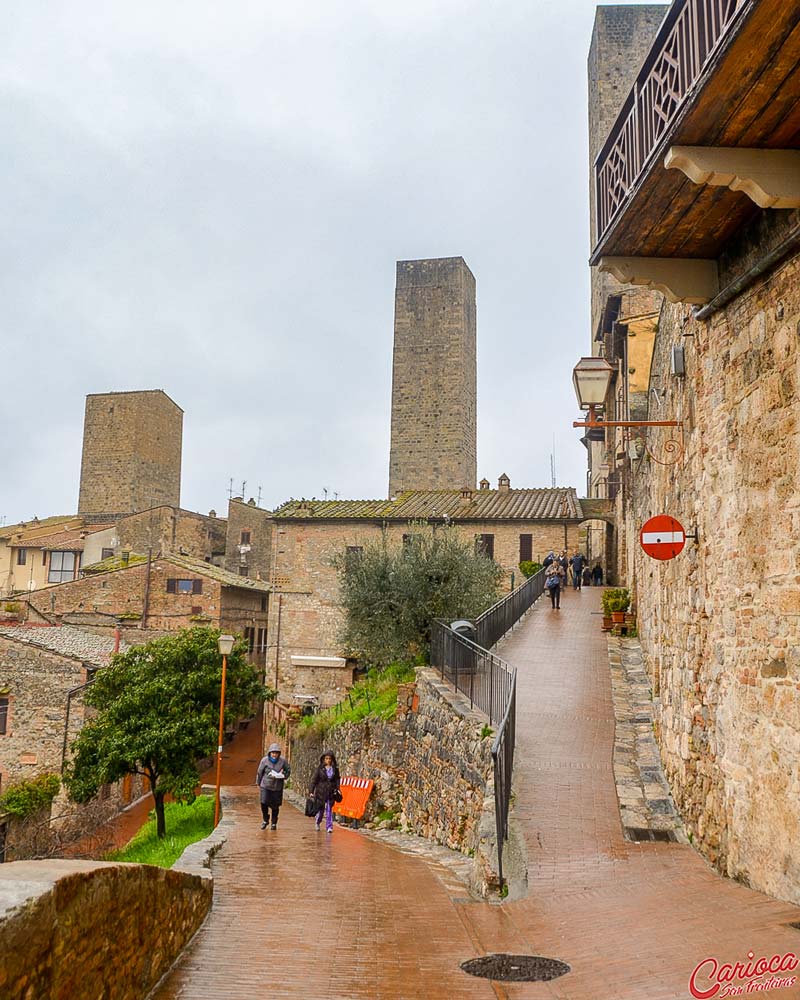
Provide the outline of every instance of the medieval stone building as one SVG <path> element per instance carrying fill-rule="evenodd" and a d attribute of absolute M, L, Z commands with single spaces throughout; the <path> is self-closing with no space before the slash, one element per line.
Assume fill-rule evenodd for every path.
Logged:
<path fill-rule="evenodd" d="M 394 497 L 407 490 L 449 489 L 476 486 L 477 414 L 476 323 L 475 279 L 462 257 L 397 262 L 391 421 L 389 496 Z"/>
<path fill-rule="evenodd" d="M 635 594 L 641 639 L 651 677 L 662 758 L 693 843 L 724 872 L 765 891 L 800 902 L 800 615 L 798 510 L 800 506 L 800 126 L 799 7 L 771 0 L 713 4 L 714 19 L 701 18 L 694 0 L 674 0 L 627 91 L 619 91 L 618 115 L 593 145 L 593 267 L 617 279 L 614 285 L 595 279 L 592 353 L 630 359 L 630 325 L 625 345 L 619 314 L 645 289 L 656 320 L 645 396 L 639 398 L 638 418 L 677 421 L 677 428 L 607 435 L 592 447 L 593 483 L 601 463 L 616 476 L 620 563 Z M 679 557 L 662 563 L 648 558 L 638 545 L 639 528 L 657 512 L 674 515 L 692 537 Z M 616 414 L 616 394 L 635 364 L 619 367 L 604 410 Z M 609 8 L 599 9 L 593 53 L 610 51 L 604 30 Z M 641 48 L 621 40 L 614 63 L 639 64 Z M 677 451 L 665 447 L 668 434 L 676 439 Z M 629 18 L 632 8 L 619 8 L 616 17 Z"/>

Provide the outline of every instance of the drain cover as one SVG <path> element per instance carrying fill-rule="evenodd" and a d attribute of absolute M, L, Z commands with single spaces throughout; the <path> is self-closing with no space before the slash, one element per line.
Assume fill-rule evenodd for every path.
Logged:
<path fill-rule="evenodd" d="M 677 842 L 677 838 L 672 830 L 659 830 L 624 827 L 626 838 L 637 843 L 650 841 L 665 842 Z"/>
<path fill-rule="evenodd" d="M 570 966 L 558 960 L 538 956 L 501 954 L 493 954 L 461 963 L 462 970 L 474 976 L 500 981 L 520 982 L 527 981 L 547 981 L 557 978 L 570 971 Z"/>

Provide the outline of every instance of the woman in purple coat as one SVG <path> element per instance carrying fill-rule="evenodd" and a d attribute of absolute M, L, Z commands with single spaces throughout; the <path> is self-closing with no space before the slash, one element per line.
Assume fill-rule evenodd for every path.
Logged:
<path fill-rule="evenodd" d="M 318 808 L 316 816 L 316 829 L 320 829 L 324 813 L 326 824 L 326 830 L 329 834 L 333 829 L 333 822 L 332 807 L 336 795 L 339 791 L 340 775 L 335 756 L 331 751 L 324 751 L 320 758 L 320 763 L 313 776 L 309 794 L 314 798 Z"/>

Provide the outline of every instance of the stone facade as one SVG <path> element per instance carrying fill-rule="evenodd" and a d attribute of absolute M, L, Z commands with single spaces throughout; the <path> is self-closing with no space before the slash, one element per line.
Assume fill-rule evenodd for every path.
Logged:
<path fill-rule="evenodd" d="M 469 710 L 468 703 L 445 685 L 432 670 L 419 669 L 415 693 L 402 686 L 403 703 L 396 719 L 388 721 L 370 719 L 336 728 L 322 738 L 314 731 L 307 735 L 301 731 L 292 742 L 293 787 L 304 793 L 323 750 L 330 749 L 336 754 L 341 774 L 370 778 L 376 783 L 364 819 L 368 821 L 383 811 L 392 811 L 394 825 L 468 855 L 477 848 L 479 822 L 493 769 L 491 754 L 492 737 L 487 734 L 485 717 Z"/>
<path fill-rule="evenodd" d="M 800 903 L 800 775 L 796 764 L 800 756 L 800 514 L 800 427 L 798 423 L 800 354 L 800 257 L 793 256 L 705 322 L 697 321 L 684 306 L 663 305 L 653 364 L 670 418 L 683 419 L 686 450 L 684 463 L 663 468 L 643 459 L 633 470 L 624 544 L 639 611 L 640 632 L 657 698 L 657 727 L 667 774 L 695 845 L 726 873 L 772 894 Z M 638 527 L 647 516 L 664 511 L 674 514 L 690 533 L 697 527 L 699 543 L 688 542 L 681 556 L 664 564 L 648 559 L 637 546 Z M 670 348 L 686 344 L 687 377 L 670 376 Z M 750 240 L 740 241 L 743 260 L 748 258 Z"/>
<path fill-rule="evenodd" d="M 399 262 L 397 266 L 393 367 L 389 496 L 395 496 L 408 489 L 451 489 L 476 485 L 477 416 L 476 331 L 475 280 L 462 257 Z"/>
<path fill-rule="evenodd" d="M 183 412 L 162 390 L 88 394 L 86 404 L 78 513 L 90 515 L 141 511 L 163 503 L 179 508 Z"/>
<path fill-rule="evenodd" d="M 145 865 L 124 865 L 74 861 L 42 862 L 20 862 L 1 866 L 0 875 L 0 994 L 7 1000 L 58 1000 L 62 998 L 101 997 L 111 1000 L 137 1000 L 148 995 L 201 925 L 212 903 L 212 878 Z"/>
<path fill-rule="evenodd" d="M 115 555 L 124 551 L 145 554 L 151 549 L 154 555 L 181 554 L 209 562 L 220 560 L 225 549 L 227 528 L 225 520 L 166 505 L 162 505 L 122 518 L 115 523 L 113 531 Z"/>
<path fill-rule="evenodd" d="M 401 545 L 404 535 L 415 532 L 415 524 L 313 520 L 299 521 L 277 518 L 276 523 L 276 546 L 275 593 L 272 597 L 269 631 L 268 676 L 277 678 L 281 698 L 290 700 L 295 692 L 314 693 L 324 706 L 340 700 L 346 675 L 337 670 L 318 668 L 313 675 L 293 661 L 293 657 L 341 657 L 343 653 L 339 637 L 343 621 L 337 573 L 331 564 L 332 558 L 349 546 L 362 546 L 378 540 L 385 531 L 390 544 Z M 519 569 L 521 535 L 532 535 L 532 558 L 541 561 L 550 549 L 575 551 L 579 544 L 579 523 L 573 519 L 561 523 L 525 521 L 457 523 L 458 530 L 469 540 L 488 534 L 493 535 L 495 560 L 504 568 L 504 589 L 509 590 L 513 573 L 515 586 L 524 581 Z"/>
<path fill-rule="evenodd" d="M 230 572 L 263 581 L 270 580 L 272 568 L 272 541 L 273 525 L 270 512 L 259 508 L 251 498 L 246 504 L 240 496 L 229 501 L 227 527 L 227 538 L 225 547 L 224 568 Z"/>

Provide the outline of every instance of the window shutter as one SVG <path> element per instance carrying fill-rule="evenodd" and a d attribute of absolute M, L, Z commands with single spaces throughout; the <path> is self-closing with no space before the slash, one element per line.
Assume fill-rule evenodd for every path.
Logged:
<path fill-rule="evenodd" d="M 520 534 L 519 562 L 532 561 L 532 534 Z"/>
<path fill-rule="evenodd" d="M 166 592 L 168 593 L 177 594 L 177 580 L 173 578 L 167 578 Z"/>
<path fill-rule="evenodd" d="M 202 579 L 194 579 L 192 585 L 192 594 L 202 594 L 202 586 L 203 582 Z"/>

